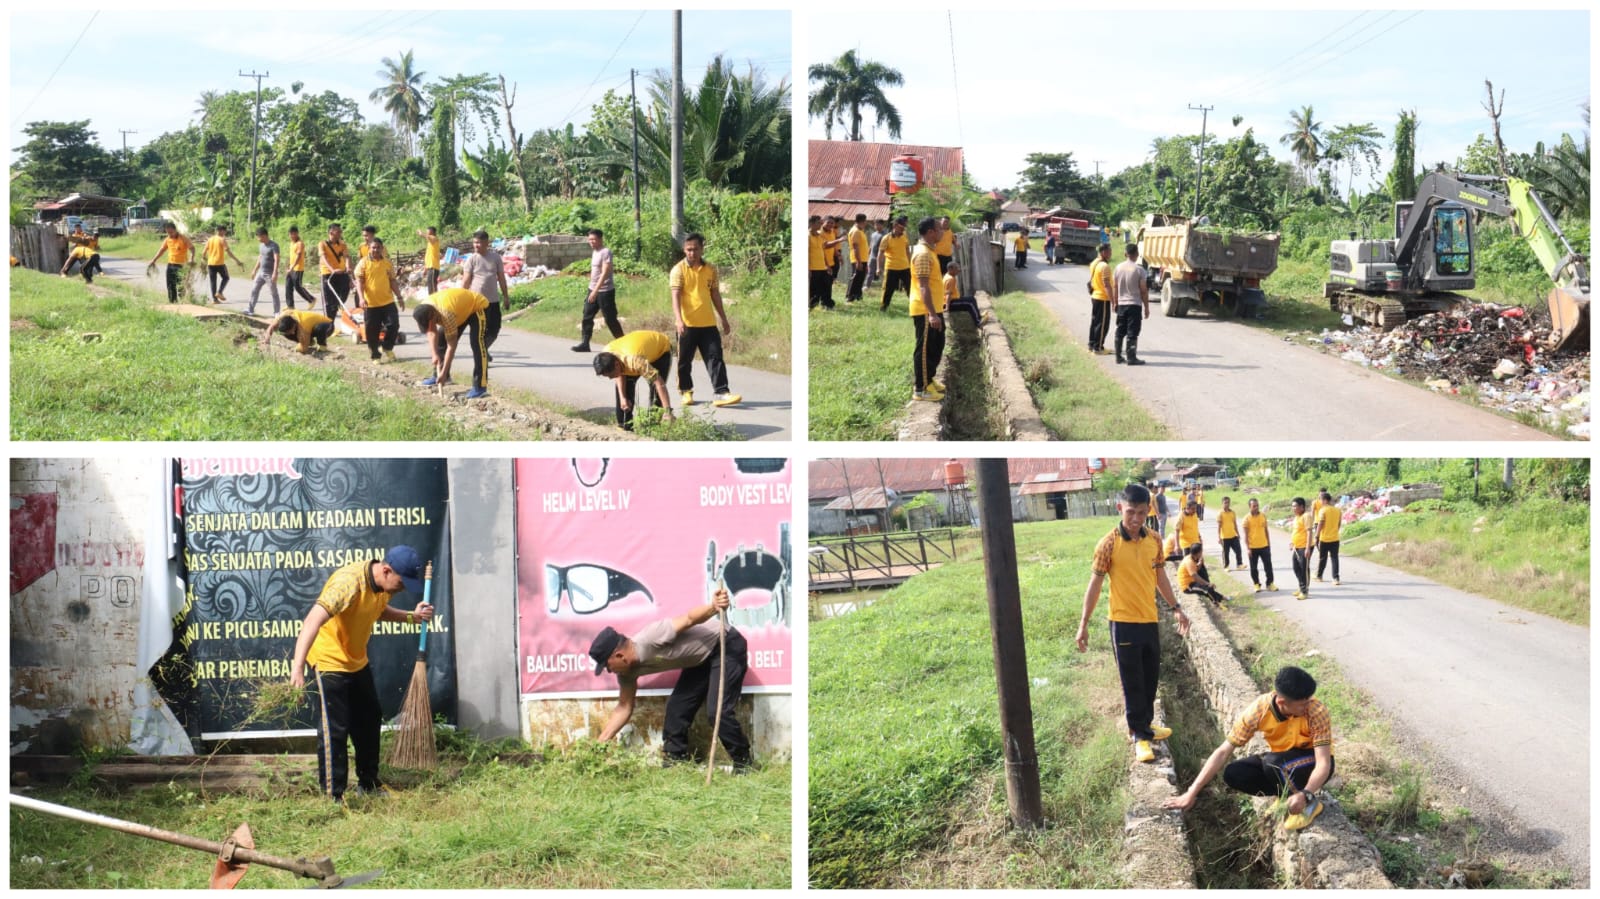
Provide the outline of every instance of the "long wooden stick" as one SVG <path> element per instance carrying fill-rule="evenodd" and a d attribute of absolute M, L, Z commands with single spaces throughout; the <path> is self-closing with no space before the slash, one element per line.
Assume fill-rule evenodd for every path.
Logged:
<path fill-rule="evenodd" d="M 708 755 L 708 762 L 706 776 L 706 786 L 710 785 L 714 771 L 716 751 L 718 743 L 726 682 L 725 668 L 726 646 L 727 612 L 724 610 L 718 613 L 719 623 L 719 657 L 718 674 L 719 680 L 713 730 Z"/>

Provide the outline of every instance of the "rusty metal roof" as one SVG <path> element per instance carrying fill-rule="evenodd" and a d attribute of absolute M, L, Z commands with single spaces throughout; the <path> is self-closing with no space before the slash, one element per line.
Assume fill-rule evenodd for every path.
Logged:
<path fill-rule="evenodd" d="M 960 178 L 963 166 L 962 148 L 851 141 L 827 141 L 811 140 L 809 144 L 808 183 L 813 199 L 828 199 L 836 201 L 869 201 L 876 198 L 887 199 L 887 183 L 891 160 L 898 155 L 915 155 L 923 158 L 925 175 Z M 825 188 L 829 191 L 825 197 L 816 197 L 816 190 Z"/>
<path fill-rule="evenodd" d="M 886 486 L 902 494 L 944 490 L 945 459 L 855 459 L 816 459 L 809 464 L 808 500 L 813 502 L 845 496 L 847 492 Z M 1087 459 L 1056 459 L 1009 459 L 1008 471 L 1010 484 L 1018 485 L 1049 478 L 1071 481 L 1089 481 L 1091 477 Z M 960 459 L 969 482 L 973 477 L 976 462 L 972 459 Z M 1084 487 L 1060 489 L 1088 489 Z"/>

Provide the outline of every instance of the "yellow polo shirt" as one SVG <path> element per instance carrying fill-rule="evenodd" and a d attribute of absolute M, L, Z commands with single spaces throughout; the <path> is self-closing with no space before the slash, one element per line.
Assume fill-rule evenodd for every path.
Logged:
<path fill-rule="evenodd" d="M 307 657 L 308 662 L 319 671 L 351 673 L 360 671 L 368 665 L 366 649 L 372 630 L 388 603 L 389 594 L 379 590 L 371 575 L 371 560 L 362 560 L 342 566 L 330 575 L 316 603 L 330 613 L 331 617 L 318 632 Z"/>
<path fill-rule="evenodd" d="M 629 333 L 608 343 L 604 349 L 618 358 L 623 374 L 633 377 L 643 377 L 650 381 L 657 380 L 658 374 L 652 363 L 671 351 L 672 342 L 669 336 L 661 332 L 642 330 Z"/>
<path fill-rule="evenodd" d="M 719 289 L 718 275 L 716 267 L 705 261 L 697 268 L 689 266 L 686 258 L 675 265 L 669 275 L 669 288 L 679 292 L 681 314 L 684 324 L 689 327 L 715 327 L 717 323 L 712 297 L 713 290 Z"/>
<path fill-rule="evenodd" d="M 820 271 L 826 269 L 825 258 L 823 248 L 824 238 L 822 234 L 808 232 L 808 271 Z"/>
<path fill-rule="evenodd" d="M 332 322 L 328 317 L 317 312 L 306 310 L 286 310 L 278 318 L 278 327 L 281 333 L 283 329 L 283 324 L 286 320 L 294 322 L 296 327 L 296 339 L 303 354 L 309 351 L 313 339 L 311 332 L 317 326 Z"/>
<path fill-rule="evenodd" d="M 430 296 L 426 302 L 434 306 L 441 314 L 443 328 L 447 339 L 456 335 L 469 317 L 486 311 L 489 305 L 488 299 L 481 294 L 462 288 L 445 288 Z"/>
<path fill-rule="evenodd" d="M 364 258 L 357 264 L 355 275 L 362 285 L 362 291 L 368 307 L 382 307 L 394 304 L 395 300 L 391 284 L 392 264 L 389 259 Z"/>
<path fill-rule="evenodd" d="M 1101 301 L 1109 301 L 1111 296 L 1111 267 L 1108 261 L 1100 259 L 1097 257 L 1091 265 L 1090 277 L 1092 286 L 1091 295 L 1093 299 Z"/>
<path fill-rule="evenodd" d="M 1259 512 L 1254 514 L 1246 514 L 1244 521 L 1244 528 L 1247 548 L 1258 549 L 1269 546 L 1268 527 L 1268 521 L 1265 515 Z"/>
<path fill-rule="evenodd" d="M 1239 536 L 1237 526 L 1237 516 L 1233 510 L 1229 509 L 1218 512 L 1219 539 L 1229 539 Z"/>
<path fill-rule="evenodd" d="M 1292 749 L 1306 749 L 1332 745 L 1331 718 L 1325 705 L 1315 698 L 1311 699 L 1305 716 L 1280 716 L 1274 702 L 1274 692 L 1261 695 L 1236 721 L 1227 736 L 1227 741 L 1236 747 L 1246 746 L 1256 732 L 1260 731 L 1271 752 L 1282 752 Z"/>
<path fill-rule="evenodd" d="M 827 243 L 837 239 L 838 235 L 837 228 L 833 230 L 824 230 L 822 233 L 825 240 L 823 250 L 825 262 L 825 268 L 831 269 L 837 257 L 838 251 L 838 245 L 828 246 Z"/>
<path fill-rule="evenodd" d="M 1200 526 L 1200 520 L 1197 514 L 1193 516 L 1185 512 L 1180 515 L 1180 520 L 1178 528 L 1179 545 L 1180 549 L 1201 541 Z"/>
<path fill-rule="evenodd" d="M 1198 578 L 1198 561 L 1191 557 L 1187 557 L 1179 564 L 1177 574 L 1179 591 L 1186 591 L 1193 585 Z"/>
<path fill-rule="evenodd" d="M 213 236 L 207 240 L 204 246 L 204 256 L 207 266 L 225 265 L 226 239 L 220 236 Z"/>
<path fill-rule="evenodd" d="M 319 245 L 319 252 L 320 274 L 325 275 L 347 272 L 348 260 L 348 245 L 342 240 L 335 243 L 325 239 Z"/>
<path fill-rule="evenodd" d="M 1291 537 L 1291 547 L 1298 549 L 1303 549 L 1308 547 L 1311 522 L 1311 513 L 1303 513 L 1294 519 Z"/>
<path fill-rule="evenodd" d="M 1030 238 L 1022 232 L 1018 232 L 1017 236 L 1014 240 L 1014 248 L 1018 251 L 1027 251 L 1031 242 Z"/>
<path fill-rule="evenodd" d="M 1320 513 L 1321 528 L 1319 534 L 1319 542 L 1338 542 L 1340 538 L 1340 530 L 1342 522 L 1342 514 L 1340 509 L 1335 505 L 1330 504 L 1323 507 Z"/>
<path fill-rule="evenodd" d="M 848 244 L 850 248 L 850 264 L 863 264 L 868 261 L 869 247 L 869 239 L 866 232 L 857 227 L 852 227 L 849 233 Z"/>
<path fill-rule="evenodd" d="M 1130 538 L 1125 537 L 1120 522 L 1099 542 L 1093 555 L 1092 568 L 1094 573 L 1107 576 L 1110 586 L 1109 617 L 1111 621 L 1129 623 L 1152 623 L 1158 620 L 1155 597 L 1158 570 L 1163 563 L 1159 537 L 1147 528 Z"/>
<path fill-rule="evenodd" d="M 305 268 L 305 246 L 303 241 L 299 240 L 289 241 L 288 250 L 288 271 L 303 272 Z"/>
<path fill-rule="evenodd" d="M 940 238 L 934 248 L 936 253 L 941 256 L 953 256 L 954 250 L 954 234 L 953 229 L 943 229 Z"/>
<path fill-rule="evenodd" d="M 429 236 L 425 238 L 426 242 L 425 255 L 425 268 L 430 269 L 439 269 L 441 262 L 440 242 L 437 236 Z"/>
<path fill-rule="evenodd" d="M 908 269 L 910 265 L 910 245 L 907 235 L 903 234 L 897 237 L 891 233 L 886 235 L 880 240 L 879 251 L 885 260 L 885 270 L 901 270 Z"/>
<path fill-rule="evenodd" d="M 945 306 L 945 291 L 939 263 L 932 247 L 925 242 L 919 241 L 912 257 L 912 278 L 909 314 L 913 316 L 943 313 Z M 921 283 L 924 276 L 928 279 L 931 295 L 935 308 L 930 310 L 925 307 Z"/>
<path fill-rule="evenodd" d="M 181 236 L 165 238 L 162 245 L 166 249 L 168 256 L 168 262 L 172 264 L 185 264 L 189 262 L 189 256 L 192 245 L 189 241 Z"/>

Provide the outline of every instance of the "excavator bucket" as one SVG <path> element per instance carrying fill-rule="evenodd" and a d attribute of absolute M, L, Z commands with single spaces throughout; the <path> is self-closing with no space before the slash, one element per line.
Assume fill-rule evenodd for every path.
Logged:
<path fill-rule="evenodd" d="M 1571 351 L 1583 351 L 1589 349 L 1589 293 L 1570 287 L 1555 287 L 1548 296 L 1547 303 L 1552 322 L 1549 346 L 1552 350 Z"/>

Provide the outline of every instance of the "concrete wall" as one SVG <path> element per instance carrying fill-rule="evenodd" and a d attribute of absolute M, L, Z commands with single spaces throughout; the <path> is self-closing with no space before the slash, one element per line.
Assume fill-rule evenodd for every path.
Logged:
<path fill-rule="evenodd" d="M 109 746 L 128 741 L 134 685 L 139 676 L 135 663 L 145 541 L 142 524 L 153 492 L 160 489 L 161 470 L 156 460 L 109 458 L 101 459 L 15 459 L 11 461 L 11 558 L 10 659 L 11 741 L 13 752 L 70 753 L 82 745 Z"/>
<path fill-rule="evenodd" d="M 516 581 L 513 462 L 503 459 L 461 459 L 449 461 L 453 578 L 456 596 L 488 599 L 474 604 L 481 611 L 455 617 L 459 725 L 489 740 L 519 733 L 516 664 Z"/>
<path fill-rule="evenodd" d="M 524 264 L 528 267 L 540 265 L 559 270 L 576 261 L 589 259 L 592 252 L 584 238 L 555 235 L 545 235 L 540 237 L 540 243 L 526 243 L 523 247 Z"/>

